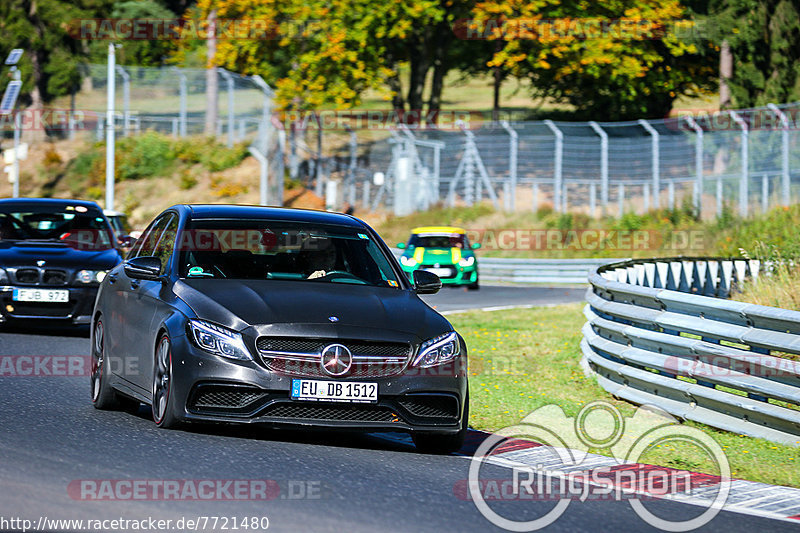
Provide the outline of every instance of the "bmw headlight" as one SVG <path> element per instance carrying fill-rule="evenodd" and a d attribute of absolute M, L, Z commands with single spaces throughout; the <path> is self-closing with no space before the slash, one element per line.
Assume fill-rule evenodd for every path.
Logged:
<path fill-rule="evenodd" d="M 421 344 L 418 354 L 414 360 L 413 365 L 425 368 L 448 362 L 454 359 L 460 354 L 460 346 L 457 334 L 454 332 L 450 332 L 426 341 Z"/>
<path fill-rule="evenodd" d="M 213 354 L 232 359 L 245 360 L 252 359 L 245 345 L 241 334 L 223 327 L 219 326 L 200 320 L 189 320 L 189 328 L 191 332 L 191 337 L 194 343 L 200 348 Z"/>
<path fill-rule="evenodd" d="M 107 271 L 103 270 L 80 270 L 76 275 L 76 282 L 87 284 L 92 283 L 99 283 L 103 281 L 107 275 Z"/>
<path fill-rule="evenodd" d="M 459 266 L 464 267 L 470 267 L 474 265 L 475 261 L 475 257 L 474 256 L 471 256 L 467 257 L 463 257 L 458 261 Z"/>
<path fill-rule="evenodd" d="M 400 261 L 403 266 L 411 267 L 415 267 L 418 263 L 413 257 L 401 256 Z"/>

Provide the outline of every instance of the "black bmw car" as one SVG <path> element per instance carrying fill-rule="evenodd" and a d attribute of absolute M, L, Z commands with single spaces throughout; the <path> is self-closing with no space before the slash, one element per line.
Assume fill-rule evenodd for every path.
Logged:
<path fill-rule="evenodd" d="M 418 298 L 417 293 L 435 293 L 442 285 L 434 274 L 417 270 L 410 282 L 384 242 L 368 225 L 352 216 L 315 211 L 249 206 L 179 205 L 166 210 L 153 221 L 134 246 L 125 263 L 112 270 L 102 282 L 92 318 L 92 402 L 101 409 L 142 402 L 150 405 L 156 425 L 167 428 L 182 422 L 236 422 L 378 431 L 389 430 L 410 432 L 418 449 L 434 452 L 456 451 L 462 444 L 468 425 L 467 347 L 448 321 Z"/>
<path fill-rule="evenodd" d="M 123 261 L 110 226 L 100 207 L 94 202 L 54 199 L 2 199 L 0 203 L 0 323 L 16 319 L 45 319 L 69 321 L 74 324 L 89 324 L 98 287 L 107 272 Z"/>

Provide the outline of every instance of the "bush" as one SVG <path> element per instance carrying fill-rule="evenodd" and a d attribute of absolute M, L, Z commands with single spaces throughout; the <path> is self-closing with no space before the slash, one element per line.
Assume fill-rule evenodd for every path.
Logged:
<path fill-rule="evenodd" d="M 145 178 L 165 174 L 169 166 L 173 163 L 175 157 L 170 141 L 163 135 L 153 132 L 147 132 L 143 134 L 123 139 L 116 144 L 120 159 L 117 170 L 117 175 L 120 180 Z"/>

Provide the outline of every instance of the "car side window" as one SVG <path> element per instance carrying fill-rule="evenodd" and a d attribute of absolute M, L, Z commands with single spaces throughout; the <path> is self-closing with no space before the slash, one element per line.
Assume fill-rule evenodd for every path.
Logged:
<path fill-rule="evenodd" d="M 167 265 L 173 252 L 176 236 L 178 229 L 178 216 L 172 215 L 162 232 L 155 250 L 152 255 L 159 258 L 161 262 L 161 275 L 165 273 Z"/>
<path fill-rule="evenodd" d="M 153 256 L 156 245 L 161 235 L 161 231 L 172 215 L 168 214 L 157 219 L 147 228 L 143 234 L 137 241 L 134 249 L 130 251 L 129 258 Z"/>

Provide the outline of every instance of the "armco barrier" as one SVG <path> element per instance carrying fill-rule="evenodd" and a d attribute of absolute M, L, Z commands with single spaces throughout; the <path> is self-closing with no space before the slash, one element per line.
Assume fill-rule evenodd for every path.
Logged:
<path fill-rule="evenodd" d="M 590 275 L 582 343 L 584 369 L 596 375 L 600 385 L 612 395 L 637 404 L 653 404 L 682 419 L 691 420 L 729 431 L 793 445 L 800 443 L 800 363 L 779 355 L 800 354 L 800 312 L 726 300 L 732 289 L 747 279 L 757 279 L 761 266 L 757 260 L 675 259 L 629 260 L 595 268 Z"/>
<path fill-rule="evenodd" d="M 589 273 L 595 268 L 611 262 L 620 261 L 619 259 L 538 259 L 498 258 L 478 257 L 478 266 L 480 281 L 503 281 L 521 283 L 571 283 L 586 284 Z M 404 252 L 400 249 L 392 248 L 393 253 L 398 257 Z"/>

